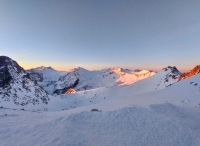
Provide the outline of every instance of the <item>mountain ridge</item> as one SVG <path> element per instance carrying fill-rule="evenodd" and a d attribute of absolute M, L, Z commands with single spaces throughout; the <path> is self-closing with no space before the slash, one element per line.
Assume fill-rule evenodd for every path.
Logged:
<path fill-rule="evenodd" d="M 119 67 L 106 69 L 102 70 L 98 70 L 90 71 L 81 67 L 75 68 L 72 69 L 67 72 L 63 72 L 60 75 L 60 71 L 52 70 L 46 68 L 48 67 L 42 67 L 42 70 L 40 69 L 41 67 L 40 66 L 38 71 L 38 68 L 27 70 L 33 80 L 37 81 L 39 85 L 40 85 L 50 94 L 62 94 L 66 93 L 68 89 L 72 88 L 77 91 L 87 90 L 102 87 L 117 85 L 121 84 L 122 85 L 130 84 L 140 80 L 146 78 L 155 74 L 155 72 L 151 71 L 143 70 L 137 71 L 137 72 L 126 69 L 120 68 Z M 54 77 L 56 73 L 57 78 L 53 79 L 51 78 L 53 77 L 44 77 L 49 74 L 51 74 L 46 71 L 53 72 L 55 72 Z"/>
<path fill-rule="evenodd" d="M 191 70 L 185 73 L 181 74 L 180 78 L 179 79 L 180 82 L 181 80 L 186 79 L 199 73 L 200 73 L 200 65 L 195 66 L 192 70 Z"/>
<path fill-rule="evenodd" d="M 44 104 L 48 104 L 49 99 L 50 100 L 48 95 L 46 91 L 37 84 L 36 82 L 32 81 L 28 73 L 20 66 L 19 66 L 17 62 L 8 57 L 2 56 L 0 56 L 0 99 L 1 103 L 10 102 L 8 101 L 13 101 L 15 105 L 19 105 L 24 106 L 30 104 L 35 105 L 39 105 L 40 103 Z"/>
<path fill-rule="evenodd" d="M 116 86 L 116 90 L 122 91 L 122 93 L 120 92 L 117 94 L 122 94 L 126 92 L 134 91 L 134 95 L 137 94 L 141 94 L 154 91 L 163 89 L 168 87 L 178 82 L 182 75 L 176 67 L 169 66 L 156 73 L 152 71 L 148 70 L 134 70 L 124 69 L 119 67 L 106 69 L 98 71 L 90 71 L 81 67 L 75 68 L 68 72 L 61 71 L 57 71 L 51 67 L 45 67 L 43 66 L 25 71 L 17 62 L 5 56 L 0 56 L 0 92 L 1 102 L 4 103 L 4 101 L 13 101 L 17 105 L 21 105 L 23 106 L 31 104 L 36 105 L 41 103 L 48 104 L 51 98 L 50 94 L 56 96 L 63 97 L 59 95 L 66 94 L 69 96 L 69 94 L 73 93 L 73 96 L 77 96 L 80 92 L 83 97 L 86 91 L 88 94 L 91 90 L 91 96 L 98 96 L 92 94 L 96 92 L 96 91 L 101 90 L 108 92 L 107 89 L 114 89 Z M 193 69 L 195 73 L 193 75 L 199 73 L 199 65 Z"/>

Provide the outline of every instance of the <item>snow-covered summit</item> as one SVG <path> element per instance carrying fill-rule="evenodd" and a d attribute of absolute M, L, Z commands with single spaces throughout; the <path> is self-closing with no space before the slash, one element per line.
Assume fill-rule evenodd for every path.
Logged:
<path fill-rule="evenodd" d="M 54 92 L 54 88 L 55 84 L 59 79 L 62 76 L 66 75 L 68 73 L 64 71 L 58 71 L 52 68 L 53 67 L 48 67 L 40 66 L 42 67 L 34 68 L 26 71 L 29 73 L 29 74 L 32 80 L 36 81 L 39 85 L 43 87 L 49 94 L 52 94 Z"/>
<path fill-rule="evenodd" d="M 27 71 L 29 72 L 32 79 L 38 82 L 38 84 L 42 86 L 49 94 L 62 94 L 66 93 L 68 89 L 72 88 L 77 91 L 88 90 L 103 87 L 119 85 L 128 85 L 143 79 L 151 76 L 155 74 L 155 72 L 146 70 L 141 70 L 136 72 L 128 69 L 119 68 L 119 67 L 115 68 L 111 68 L 98 71 L 99 70 L 90 71 L 81 67 L 76 68 L 72 69 L 67 72 L 60 72 L 50 68 L 51 69 L 42 66 L 42 67 L 37 68 L 29 70 Z"/>
<path fill-rule="evenodd" d="M 50 66 L 49 67 L 41 66 L 40 67 L 34 68 L 31 69 L 34 70 L 47 70 L 45 69 L 56 70 L 54 69 Z"/>
<path fill-rule="evenodd" d="M 0 69 L 5 68 L 13 69 L 19 72 L 20 72 L 24 69 L 18 65 L 17 62 L 6 56 L 0 56 Z"/>
<path fill-rule="evenodd" d="M 104 87 L 120 85 L 129 85 L 133 83 L 143 79 L 151 76 L 155 74 L 155 72 L 149 72 L 145 74 L 144 73 L 145 71 L 140 73 L 144 75 L 139 76 L 140 72 L 138 72 L 136 73 L 130 70 L 117 67 L 118 68 L 111 68 L 106 70 L 98 71 L 94 72 L 93 77 L 92 75 L 88 81 L 88 79 L 82 80 L 82 82 L 81 83 L 77 85 L 75 89 L 79 91 L 86 90 L 87 90 Z"/>
<path fill-rule="evenodd" d="M 174 66 L 175 67 L 169 66 L 167 67 L 162 69 L 165 71 L 169 71 L 175 74 L 181 75 L 181 72 Z"/>
<path fill-rule="evenodd" d="M 157 73 L 149 77 L 139 81 L 125 86 L 117 86 L 103 87 L 90 90 L 77 92 L 73 94 L 61 95 L 57 97 L 59 97 L 64 98 L 66 103 L 64 108 L 70 109 L 76 107 L 85 106 L 102 102 L 109 100 L 112 102 L 119 99 L 124 102 L 123 99 L 126 100 L 126 97 L 130 97 L 147 94 L 160 91 L 161 89 L 165 90 L 165 89 L 173 87 L 175 83 L 177 83 L 178 80 L 180 75 L 180 72 L 174 67 L 169 66 L 163 69 Z M 193 86 L 197 86 L 196 82 L 195 81 Z M 132 102 L 134 102 L 134 100 L 128 99 Z M 144 73 L 148 71 L 140 71 Z M 187 84 L 190 85 L 190 83 Z M 119 106 L 121 106 L 120 103 Z M 181 91 L 181 86 L 180 89 Z"/>
<path fill-rule="evenodd" d="M 18 63 L 8 57 L 4 56 L 0 56 L 0 97 L 1 105 L 10 105 L 8 104 L 15 105 L 19 105 L 23 106 L 28 104 L 37 105 L 41 103 L 44 104 L 48 104 L 49 99 L 48 95 L 38 84 L 31 80 L 30 76 L 27 73 L 23 68 L 18 65 Z"/>
<path fill-rule="evenodd" d="M 103 76 L 106 77 L 108 76 L 108 78 L 110 77 L 114 77 L 112 78 L 117 80 L 115 80 L 115 84 L 124 85 L 129 85 L 134 83 L 138 81 L 149 77 L 155 74 L 155 72 L 146 70 L 140 70 L 140 71 L 138 70 L 137 72 L 126 69 L 120 68 L 112 68 L 114 69 L 110 69 L 105 72 Z"/>
<path fill-rule="evenodd" d="M 169 67 L 164 68 L 153 77 L 155 80 L 155 82 L 157 77 L 157 87 L 155 88 L 156 90 L 165 88 L 177 82 L 181 74 L 181 72 L 175 67 L 167 66 Z"/>
<path fill-rule="evenodd" d="M 130 90 L 133 90 L 134 92 L 134 94 L 140 94 L 154 91 L 163 89 L 168 87 L 177 82 L 181 74 L 177 69 L 178 68 L 169 66 L 154 74 L 154 75 L 139 81 L 133 84 L 132 84 L 126 88 L 124 92 L 130 92 Z"/>
<path fill-rule="evenodd" d="M 118 74 L 125 73 L 132 73 L 132 71 L 128 69 L 125 69 L 118 67 L 114 68 L 113 68 L 106 70 L 109 71 L 107 70 L 114 72 Z"/>
<path fill-rule="evenodd" d="M 73 68 L 68 71 L 71 72 L 81 72 L 90 71 L 82 67 L 75 67 L 77 68 Z"/>

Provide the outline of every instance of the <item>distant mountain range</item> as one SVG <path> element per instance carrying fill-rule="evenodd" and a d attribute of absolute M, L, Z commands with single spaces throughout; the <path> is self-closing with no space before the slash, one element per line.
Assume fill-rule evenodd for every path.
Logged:
<path fill-rule="evenodd" d="M 149 77 L 155 74 L 155 72 L 146 70 L 141 70 L 133 71 L 126 69 L 119 68 L 115 68 L 97 71 L 90 71 L 80 67 L 79 68 L 75 68 L 71 70 L 68 72 L 57 71 L 50 67 L 42 67 L 44 66 L 29 70 L 27 70 L 32 80 L 36 81 L 39 85 L 45 89 L 49 94 L 57 94 L 57 95 L 66 93 L 69 89 L 73 88 L 76 91 L 80 91 L 87 90 L 104 87 L 119 85 L 129 85 L 138 81 Z"/>
<path fill-rule="evenodd" d="M 75 68 L 67 72 L 63 71 L 57 71 L 50 67 L 45 67 L 43 66 L 29 70 L 25 70 L 14 61 L 8 57 L 4 56 L 0 56 L 0 106 L 7 107 L 17 106 L 22 107 L 27 106 L 31 108 L 45 110 L 48 105 L 52 101 L 69 96 L 75 96 L 73 95 L 68 95 L 72 93 L 79 93 L 79 96 L 86 97 L 85 92 L 90 92 L 91 94 L 86 96 L 91 99 L 90 100 L 92 103 L 92 98 L 96 96 L 97 98 L 97 93 L 101 93 L 101 99 L 102 99 L 114 92 L 110 92 L 111 89 L 117 89 L 116 93 L 123 96 L 124 93 L 136 94 L 140 94 L 154 91 L 163 89 L 183 80 L 192 77 L 200 72 L 200 66 L 197 66 L 193 69 L 186 73 L 181 74 L 176 67 L 169 66 L 163 69 L 157 73 L 152 71 L 146 70 L 133 70 L 118 68 L 111 68 L 98 71 L 90 71 L 80 67 L 79 68 Z"/>

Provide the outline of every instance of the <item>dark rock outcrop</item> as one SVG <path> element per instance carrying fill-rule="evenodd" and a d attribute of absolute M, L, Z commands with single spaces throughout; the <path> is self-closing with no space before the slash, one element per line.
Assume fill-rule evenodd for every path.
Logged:
<path fill-rule="evenodd" d="M 186 73 L 181 74 L 180 79 L 179 77 L 179 81 L 185 79 L 186 79 L 199 73 L 200 73 L 200 65 L 197 65 L 197 66 L 193 68 L 193 69 Z"/>
<path fill-rule="evenodd" d="M 48 104 L 49 99 L 48 95 L 38 84 L 31 80 L 31 79 L 28 73 L 20 66 L 19 66 L 17 62 L 5 56 L 0 56 L 0 100 L 2 101 L 13 102 L 17 105 L 22 105 L 22 106 L 26 105 L 30 103 L 35 104 L 33 105 L 38 104 L 41 102 L 47 104 Z"/>
<path fill-rule="evenodd" d="M 71 82 L 71 84 L 69 84 L 65 85 L 65 87 L 61 89 L 56 89 L 54 92 L 54 94 L 59 94 L 57 95 L 62 94 L 63 94 L 71 88 L 77 87 L 75 86 L 79 83 L 79 79 L 78 78 L 74 81 L 76 82 Z"/>

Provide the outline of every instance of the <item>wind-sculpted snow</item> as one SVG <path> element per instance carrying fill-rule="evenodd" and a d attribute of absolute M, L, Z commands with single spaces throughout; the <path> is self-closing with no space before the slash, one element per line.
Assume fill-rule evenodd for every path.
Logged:
<path fill-rule="evenodd" d="M 161 146 L 186 146 L 190 145 L 195 146 L 200 146 L 199 140 L 195 132 L 199 130 L 199 127 L 195 127 L 193 121 L 194 119 L 190 117 L 179 109 L 171 104 L 155 104 L 145 108 L 137 106 L 133 107 L 127 107 L 119 110 L 104 112 L 103 107 L 101 112 L 97 112 L 85 111 L 74 114 L 70 114 L 68 111 L 53 113 L 36 113 L 17 111 L 0 110 L 0 125 L 1 123 L 0 132 L 0 141 L 1 145 L 12 146 L 28 145 L 41 146 L 53 146 L 57 145 L 62 146 L 103 146 L 109 146 L 113 145 L 118 146 L 125 146 L 123 145 L 132 146 L 134 145 L 139 146 L 145 146 L 143 145 L 153 146 L 157 145 Z M 31 120 L 36 119 L 38 120 Z"/>

